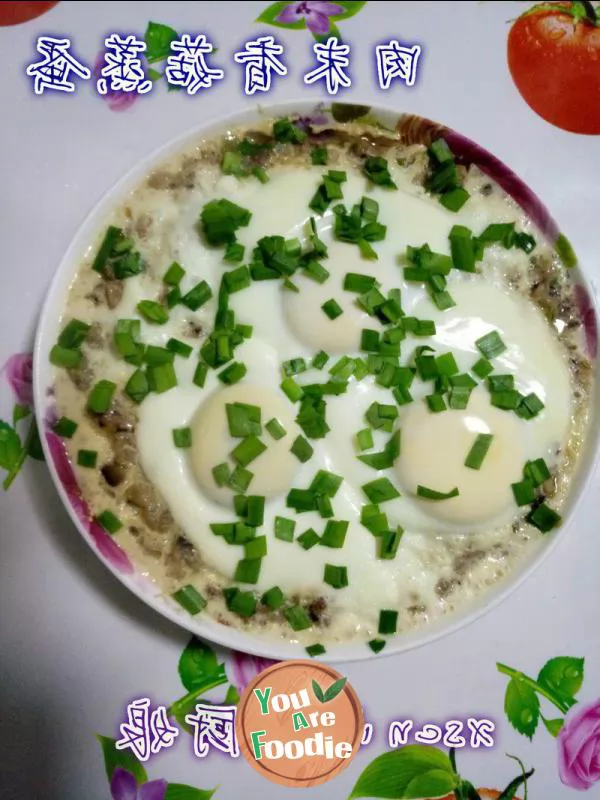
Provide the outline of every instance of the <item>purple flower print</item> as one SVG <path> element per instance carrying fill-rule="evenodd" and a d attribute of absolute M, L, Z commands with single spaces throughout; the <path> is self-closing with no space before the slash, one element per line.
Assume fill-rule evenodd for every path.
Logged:
<path fill-rule="evenodd" d="M 586 706 L 577 706 L 568 713 L 564 724 L 558 736 L 558 751 L 559 773 L 561 781 L 568 787 L 578 790 L 586 790 L 592 787 L 596 782 L 600 782 L 600 699 Z"/>
<path fill-rule="evenodd" d="M 138 96 L 137 92 L 126 92 L 109 90 L 106 94 L 101 96 L 107 103 L 110 110 L 115 111 L 124 111 L 134 103 Z M 101 71 L 105 64 L 105 53 L 101 52 L 96 61 L 92 72 L 92 76 L 95 82 L 101 77 Z"/>
<path fill-rule="evenodd" d="M 305 2 L 296 2 L 288 3 L 281 13 L 275 18 L 277 22 L 285 24 L 292 24 L 305 20 L 307 28 L 314 34 L 321 35 L 328 33 L 330 26 L 330 17 L 344 14 L 345 8 L 335 3 L 306 0 Z"/>
<path fill-rule="evenodd" d="M 88 506 L 82 496 L 64 444 L 60 437 L 51 431 L 46 430 L 46 439 L 52 459 L 62 485 L 68 495 L 70 503 L 80 521 L 88 532 L 98 550 L 107 561 L 120 572 L 129 574 L 133 572 L 133 567 L 126 554 L 106 531 L 96 522 L 90 519 L 90 514 Z"/>
<path fill-rule="evenodd" d="M 586 336 L 586 341 L 589 354 L 591 358 L 595 358 L 597 353 L 598 337 L 596 314 L 587 290 L 582 284 L 575 285 L 575 297 L 581 315 Z"/>
<path fill-rule="evenodd" d="M 4 365 L 1 372 L 5 372 L 8 382 L 19 403 L 28 406 L 32 406 L 33 402 L 32 383 L 32 355 L 29 353 L 19 353 L 10 357 Z"/>
<path fill-rule="evenodd" d="M 137 784 L 134 776 L 128 771 L 118 766 L 113 773 L 111 781 L 111 796 L 112 800 L 164 800 L 168 784 L 162 779 L 150 781 L 140 785 Z"/>
<path fill-rule="evenodd" d="M 264 670 L 278 662 L 276 661 L 232 650 L 231 655 L 233 677 L 231 681 L 241 693 L 254 677 Z"/>

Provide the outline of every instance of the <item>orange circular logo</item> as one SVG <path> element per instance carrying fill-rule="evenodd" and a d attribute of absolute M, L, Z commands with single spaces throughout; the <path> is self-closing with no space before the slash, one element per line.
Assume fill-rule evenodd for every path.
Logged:
<path fill-rule="evenodd" d="M 362 708 L 357 696 L 344 677 L 327 665 L 305 659 L 278 663 L 259 674 L 246 688 L 240 700 L 236 717 L 236 732 L 241 751 L 248 762 L 265 777 L 277 783 L 291 787 L 312 786 L 328 781 L 348 765 L 359 749 L 364 726 Z"/>

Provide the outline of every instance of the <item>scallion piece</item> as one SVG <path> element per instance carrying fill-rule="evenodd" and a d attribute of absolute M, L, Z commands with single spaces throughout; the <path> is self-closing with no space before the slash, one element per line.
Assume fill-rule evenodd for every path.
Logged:
<path fill-rule="evenodd" d="M 256 584 L 259 578 L 262 561 L 261 558 L 253 558 L 249 559 L 245 558 L 238 562 L 234 575 L 234 579 L 236 582 L 243 583 Z"/>
<path fill-rule="evenodd" d="M 385 610 L 380 610 L 378 630 L 379 634 L 386 635 L 390 635 L 396 633 L 397 628 L 398 612 L 395 610 L 383 609 Z"/>
<path fill-rule="evenodd" d="M 230 435 L 235 438 L 245 438 L 249 436 L 260 436 L 262 432 L 261 417 L 261 411 L 260 407 L 249 404 L 235 402 L 237 403 L 226 403 L 225 407 Z"/>
<path fill-rule="evenodd" d="M 311 157 L 311 161 L 313 165 L 326 165 L 328 162 L 328 150 L 324 147 L 313 147 L 310 153 Z"/>
<path fill-rule="evenodd" d="M 231 456 L 238 465 L 245 467 L 261 455 L 267 448 L 265 444 L 256 436 L 248 436 L 241 441 L 231 452 Z"/>
<path fill-rule="evenodd" d="M 231 264 L 239 263 L 243 260 L 245 247 L 235 240 L 227 245 L 222 259 L 227 263 L 233 263 Z"/>
<path fill-rule="evenodd" d="M 265 169 L 261 166 L 258 165 L 252 168 L 252 174 L 258 179 L 260 183 L 264 184 L 268 183 L 270 179 L 268 174 Z"/>
<path fill-rule="evenodd" d="M 179 264 L 177 262 L 173 262 L 163 276 L 163 282 L 168 285 L 177 287 L 186 273 L 185 269 Z"/>
<path fill-rule="evenodd" d="M 193 384 L 199 387 L 203 388 L 205 384 L 208 371 L 208 366 L 203 362 L 199 362 L 196 367 L 193 378 Z"/>
<path fill-rule="evenodd" d="M 329 319 L 333 321 L 343 314 L 343 310 L 340 306 L 335 299 L 330 299 L 320 306 Z"/>
<path fill-rule="evenodd" d="M 541 533 L 546 533 L 561 524 L 562 518 L 558 513 L 544 503 L 541 503 L 526 516 L 526 520 L 537 528 Z"/>
<path fill-rule="evenodd" d="M 182 294 L 179 286 L 174 286 L 167 294 L 165 298 L 166 303 L 168 309 L 172 309 L 181 302 Z"/>
<path fill-rule="evenodd" d="M 506 350 L 506 346 L 502 340 L 497 330 L 492 331 L 476 340 L 475 344 L 479 350 L 486 359 L 490 360 L 500 355 Z"/>
<path fill-rule="evenodd" d="M 400 493 L 393 485 L 387 477 L 383 477 L 367 483 L 362 486 L 363 491 L 371 503 L 377 504 L 391 500 L 400 497 Z"/>
<path fill-rule="evenodd" d="M 191 447 L 192 441 L 192 435 L 191 428 L 187 427 L 183 427 L 181 428 L 177 428 L 172 431 L 173 440 L 175 447 L 184 449 Z"/>
<path fill-rule="evenodd" d="M 490 401 L 493 406 L 505 410 L 516 410 L 523 398 L 517 390 L 505 390 L 503 391 L 492 392 L 490 396 Z"/>
<path fill-rule="evenodd" d="M 147 322 L 160 325 L 166 324 L 168 322 L 169 318 L 168 310 L 159 302 L 150 300 L 141 300 L 136 307 L 140 314 Z"/>
<path fill-rule="evenodd" d="M 317 496 L 313 491 L 302 489 L 293 488 L 288 493 L 286 500 L 287 507 L 292 508 L 298 513 L 306 512 L 317 509 Z"/>
<path fill-rule="evenodd" d="M 283 605 L 284 597 L 282 590 L 277 586 L 275 586 L 265 592 L 261 598 L 261 603 L 269 608 L 269 609 L 274 611 L 279 609 Z"/>
<path fill-rule="evenodd" d="M 541 485 L 551 477 L 551 473 L 543 457 L 535 460 L 527 462 L 524 468 L 524 476 L 530 479 L 536 487 Z"/>
<path fill-rule="evenodd" d="M 150 391 L 147 377 L 145 372 L 138 368 L 129 378 L 124 388 L 125 393 L 136 403 L 138 404 L 142 402 Z"/>
<path fill-rule="evenodd" d="M 356 273 L 346 273 L 344 280 L 343 287 L 344 290 L 361 294 L 368 292 L 371 288 L 377 285 L 377 281 L 375 277 Z"/>
<path fill-rule="evenodd" d="M 282 118 L 275 121 L 273 125 L 273 136 L 277 142 L 296 144 L 301 144 L 307 139 L 307 133 L 296 124 L 292 123 L 288 118 Z"/>
<path fill-rule="evenodd" d="M 369 427 L 360 431 L 356 435 L 356 440 L 358 449 L 362 452 L 363 451 L 370 449 L 374 446 L 372 430 Z"/>
<path fill-rule="evenodd" d="M 392 179 L 390 174 L 387 159 L 380 157 L 369 157 L 364 161 L 363 170 L 366 176 L 375 184 L 386 188 L 397 189 L 397 186 Z"/>
<path fill-rule="evenodd" d="M 305 609 L 297 604 L 283 610 L 283 614 L 291 628 L 295 631 L 305 630 L 312 626 L 312 622 Z"/>
<path fill-rule="evenodd" d="M 514 376 L 509 374 L 506 375 L 491 375 L 487 380 L 488 388 L 491 393 L 514 389 Z"/>
<path fill-rule="evenodd" d="M 246 518 L 248 511 L 248 497 L 242 494 L 234 495 L 234 509 L 236 514 L 241 518 Z"/>
<path fill-rule="evenodd" d="M 264 519 L 265 497 L 256 495 L 247 496 L 246 519 L 247 524 L 255 527 L 259 527 L 263 525 Z"/>
<path fill-rule="evenodd" d="M 240 381 L 247 373 L 247 368 L 243 363 L 237 362 L 233 362 L 220 372 L 217 376 L 221 382 L 227 385 L 232 385 Z"/>
<path fill-rule="evenodd" d="M 275 538 L 289 542 L 293 541 L 294 534 L 296 523 L 294 520 L 282 517 L 276 516 L 274 522 L 274 532 Z"/>
<path fill-rule="evenodd" d="M 55 366 L 68 369 L 75 368 L 79 365 L 83 357 L 83 355 L 81 351 L 77 349 L 68 349 L 57 344 L 52 347 L 49 356 L 50 362 Z"/>
<path fill-rule="evenodd" d="M 334 497 L 337 493 L 343 481 L 343 477 L 325 470 L 318 470 L 309 487 L 309 491 L 319 495 L 325 495 L 329 497 Z"/>
<path fill-rule="evenodd" d="M 515 501 L 518 506 L 522 506 L 529 505 L 535 501 L 536 497 L 535 488 L 533 482 L 528 478 L 524 478 L 521 482 L 511 484 L 511 488 L 514 496 Z"/>
<path fill-rule="evenodd" d="M 325 583 L 336 589 L 344 588 L 348 586 L 348 571 L 346 566 L 338 566 L 330 564 L 325 564 L 324 569 L 324 574 L 323 579 Z"/>
<path fill-rule="evenodd" d="M 144 353 L 144 361 L 151 366 L 156 366 L 168 363 L 173 363 L 174 359 L 174 352 L 166 348 L 154 345 L 148 345 Z"/>
<path fill-rule="evenodd" d="M 465 466 L 476 470 L 480 469 L 491 445 L 493 438 L 493 434 L 478 434 L 464 462 Z"/>
<path fill-rule="evenodd" d="M 248 488 L 254 476 L 252 472 L 239 465 L 237 465 L 231 473 L 229 481 L 229 486 L 234 492 L 244 493 Z"/>
<path fill-rule="evenodd" d="M 322 518 L 330 518 L 334 516 L 334 512 L 330 497 L 326 495 L 317 495 L 317 509 L 319 513 Z"/>
<path fill-rule="evenodd" d="M 78 452 L 77 461 L 78 465 L 87 468 L 93 468 L 96 466 L 98 454 L 97 451 L 84 449 L 80 449 Z"/>
<path fill-rule="evenodd" d="M 251 282 L 250 272 L 247 266 L 241 266 L 236 269 L 231 270 L 223 275 L 224 284 L 229 294 L 234 294 L 250 286 Z"/>
<path fill-rule="evenodd" d="M 241 522 L 234 523 L 234 530 L 231 542 L 233 544 L 241 545 L 246 543 L 253 539 L 256 535 L 256 530 L 254 527 Z"/>
<path fill-rule="evenodd" d="M 235 613 L 244 618 L 249 618 L 255 614 L 257 605 L 257 600 L 254 594 L 248 591 L 237 591 L 232 594 L 228 604 L 229 610 L 233 613 Z"/>
<path fill-rule="evenodd" d="M 229 466 L 226 462 L 224 462 L 213 467 L 212 472 L 213 478 L 217 486 L 222 487 L 228 485 L 231 475 L 231 470 Z"/>
<path fill-rule="evenodd" d="M 544 404 L 535 393 L 530 393 L 530 394 L 522 398 L 520 403 L 516 410 L 517 414 L 524 419 L 531 419 L 539 414 L 544 408 Z"/>
<path fill-rule="evenodd" d="M 439 501 L 449 499 L 460 495 L 458 488 L 455 488 L 450 491 L 445 493 L 425 487 L 421 485 L 418 485 L 417 490 L 417 496 L 430 500 Z"/>
<path fill-rule="evenodd" d="M 116 383 L 106 380 L 101 380 L 96 383 L 89 394 L 86 407 L 91 412 L 98 414 L 105 413 L 110 408 L 116 388 Z"/>
<path fill-rule="evenodd" d="M 451 230 L 449 235 L 452 260 L 454 267 L 462 271 L 471 272 L 475 272 L 475 250 L 472 232 L 467 227 L 460 225 L 455 225 Z"/>
<path fill-rule="evenodd" d="M 292 402 L 297 402 L 303 397 L 303 388 L 291 377 L 287 377 L 282 382 L 280 386 L 281 389 Z"/>
<path fill-rule="evenodd" d="M 177 602 L 191 615 L 195 615 L 202 611 L 207 605 L 206 599 L 189 583 L 172 594 L 173 599 Z"/>
<path fill-rule="evenodd" d="M 362 525 L 374 535 L 378 536 L 385 531 L 389 530 L 389 526 L 386 513 L 382 513 L 377 504 L 364 504 L 361 509 L 361 516 L 360 520 Z"/>
<path fill-rule="evenodd" d="M 455 212 L 460 210 L 470 197 L 468 191 L 461 187 L 457 187 L 445 192 L 440 196 L 439 200 L 442 205 L 449 210 Z"/>
<path fill-rule="evenodd" d="M 86 338 L 91 326 L 83 321 L 76 319 L 71 319 L 60 333 L 57 341 L 59 346 L 68 349 L 75 349 L 79 348 Z"/>
<path fill-rule="evenodd" d="M 273 418 L 264 425 L 267 431 L 273 439 L 278 440 L 282 438 L 286 435 L 286 431 L 278 419 Z"/>
<path fill-rule="evenodd" d="M 443 395 L 438 393 L 434 393 L 425 397 L 428 406 L 431 412 L 438 413 L 446 410 L 447 407 Z"/>
<path fill-rule="evenodd" d="M 320 351 L 312 358 L 312 367 L 316 369 L 322 369 L 326 365 L 330 358 L 328 354 L 324 351 Z"/>
<path fill-rule="evenodd" d="M 489 375 L 493 372 L 494 368 L 490 361 L 482 357 L 475 363 L 471 369 L 472 372 L 478 377 L 483 380 Z"/>
<path fill-rule="evenodd" d="M 244 552 L 245 560 L 251 560 L 260 559 L 267 555 L 267 536 L 260 536 L 252 539 L 244 545 Z"/>
<path fill-rule="evenodd" d="M 342 548 L 344 544 L 349 524 L 347 521 L 333 520 L 329 520 L 326 524 L 324 532 L 320 540 L 321 545 L 333 548 Z"/>
<path fill-rule="evenodd" d="M 212 298 L 212 290 L 206 281 L 202 280 L 181 298 L 181 303 L 191 310 L 196 311 L 205 304 Z"/>
<path fill-rule="evenodd" d="M 235 240 L 235 233 L 238 228 L 247 226 L 252 216 L 251 212 L 226 199 L 212 200 L 204 206 L 200 216 L 200 226 L 208 243 L 214 246 L 226 245 Z"/>
<path fill-rule="evenodd" d="M 64 416 L 63 415 L 53 426 L 53 432 L 64 438 L 72 438 L 78 427 L 78 423 Z"/>
<path fill-rule="evenodd" d="M 166 348 L 173 353 L 187 359 L 193 351 L 193 347 L 179 340 L 174 338 L 170 338 L 166 344 Z"/>
<path fill-rule="evenodd" d="M 112 535 L 119 531 L 123 526 L 123 524 L 114 513 L 109 510 L 105 510 L 95 517 L 95 521 L 105 530 Z"/>
<path fill-rule="evenodd" d="M 305 648 L 306 652 L 311 658 L 325 654 L 326 649 L 323 645 L 319 643 L 314 643 L 316 644 L 310 645 Z"/>
<path fill-rule="evenodd" d="M 300 435 L 294 440 L 290 450 L 302 464 L 310 459 L 314 452 L 313 448 L 306 438 Z"/>
<path fill-rule="evenodd" d="M 368 641 L 368 645 L 373 652 L 377 654 L 383 650 L 386 644 L 386 640 L 376 639 Z"/>
<path fill-rule="evenodd" d="M 377 470 L 383 470 L 391 467 L 400 453 L 400 430 L 396 430 L 392 435 L 382 451 L 376 453 L 360 455 L 358 457 L 360 461 Z"/>
<path fill-rule="evenodd" d="M 320 538 L 314 529 L 310 528 L 297 537 L 296 541 L 303 549 L 308 550 L 315 546 L 320 542 Z"/>
<path fill-rule="evenodd" d="M 404 531 L 399 525 L 395 531 L 382 531 L 380 538 L 380 543 L 379 558 L 385 560 L 390 560 L 395 558 Z"/>
<path fill-rule="evenodd" d="M 150 390 L 157 393 L 163 393 L 173 388 L 177 385 L 177 379 L 173 363 L 165 363 L 155 366 L 149 366 L 146 373 Z"/>
<path fill-rule="evenodd" d="M 295 358 L 283 362 L 282 367 L 283 371 L 286 376 L 291 376 L 302 373 L 308 369 L 308 366 L 304 358 Z"/>

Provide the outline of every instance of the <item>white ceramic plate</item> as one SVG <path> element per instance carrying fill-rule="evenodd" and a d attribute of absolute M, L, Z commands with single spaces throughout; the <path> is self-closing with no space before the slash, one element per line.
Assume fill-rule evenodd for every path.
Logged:
<path fill-rule="evenodd" d="M 216 622 L 206 615 L 191 616 L 139 572 L 112 538 L 97 524 L 90 520 L 86 502 L 81 495 L 62 442 L 51 430 L 53 410 L 52 368 L 47 355 L 57 338 L 66 296 L 81 258 L 111 210 L 149 173 L 152 167 L 199 138 L 216 135 L 231 125 L 251 124 L 262 116 L 305 117 L 319 121 L 353 119 L 368 115 L 369 121 L 377 120 L 389 128 L 399 128 L 410 142 L 427 142 L 429 136 L 444 136 L 457 157 L 467 163 L 474 163 L 504 188 L 531 218 L 547 241 L 560 250 L 565 247 L 565 239 L 547 210 L 531 190 L 508 168 L 488 152 L 456 132 L 425 119 L 382 108 L 369 108 L 336 104 L 326 111 L 310 102 L 297 102 L 240 113 L 193 130 L 154 153 L 132 170 L 104 197 L 83 222 L 57 271 L 48 293 L 38 326 L 34 357 L 34 396 L 37 419 L 48 466 L 59 495 L 79 532 L 114 575 L 144 602 L 166 617 L 198 636 L 237 650 L 278 659 L 305 657 L 305 649 L 299 645 L 256 637 Z M 559 531 L 548 536 L 542 545 L 529 560 L 485 596 L 482 602 L 467 611 L 450 615 L 420 631 L 391 638 L 382 654 L 388 655 L 425 644 L 471 622 L 494 607 L 521 583 L 553 550 L 559 538 L 567 535 L 576 513 L 577 501 L 589 483 L 597 458 L 598 431 L 597 410 L 594 404 L 587 440 L 563 515 L 566 520 Z M 572 268 L 581 310 L 584 314 L 589 354 L 595 363 L 597 344 L 597 312 L 585 279 L 578 266 Z M 328 662 L 358 660 L 375 656 L 362 642 L 329 647 L 326 658 Z"/>

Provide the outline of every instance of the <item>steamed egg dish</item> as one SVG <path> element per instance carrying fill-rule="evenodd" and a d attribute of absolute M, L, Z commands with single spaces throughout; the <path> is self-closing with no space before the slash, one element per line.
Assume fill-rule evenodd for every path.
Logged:
<path fill-rule="evenodd" d="M 378 653 L 391 636 L 405 634 L 482 602 L 493 587 L 524 566 L 558 529 L 587 424 L 592 370 L 573 284 L 561 259 L 523 212 L 494 182 L 473 166 L 461 166 L 443 139 L 407 145 L 401 133 L 375 131 L 358 123 L 306 127 L 290 119 L 268 120 L 195 143 L 159 165 L 115 208 L 90 245 L 70 289 L 57 341 L 49 356 L 56 370 L 57 433 L 62 436 L 93 517 L 183 614 L 203 614 L 256 635 L 300 642 L 314 655 L 337 643 L 357 638 Z"/>

